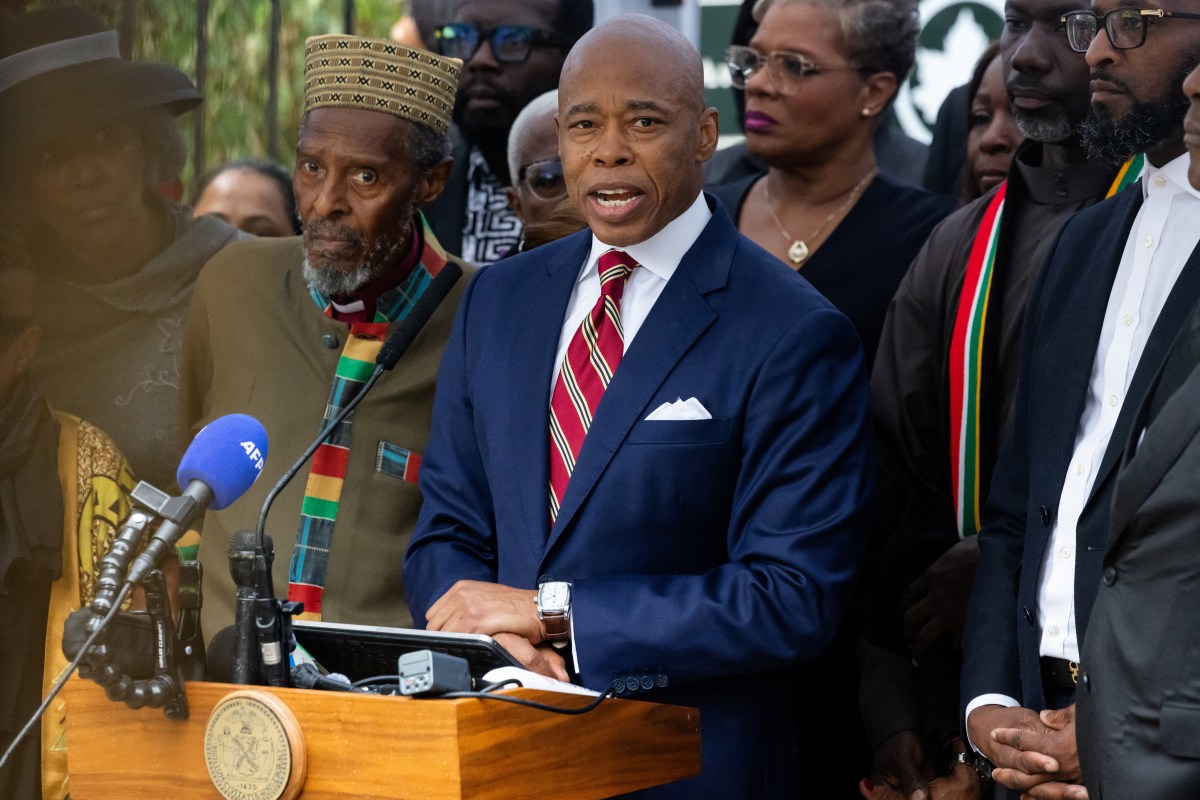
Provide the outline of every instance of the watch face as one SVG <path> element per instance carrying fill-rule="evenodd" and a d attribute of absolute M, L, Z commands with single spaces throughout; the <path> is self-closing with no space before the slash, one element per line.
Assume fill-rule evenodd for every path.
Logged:
<path fill-rule="evenodd" d="M 570 601 L 570 585 L 565 582 L 547 582 L 540 587 L 540 605 L 543 611 L 559 611 L 567 607 Z"/>

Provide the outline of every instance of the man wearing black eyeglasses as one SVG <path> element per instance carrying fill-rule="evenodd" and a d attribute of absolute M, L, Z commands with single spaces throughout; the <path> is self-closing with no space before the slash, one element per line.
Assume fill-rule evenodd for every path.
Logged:
<path fill-rule="evenodd" d="M 424 211 L 434 231 L 448 250 L 475 264 L 491 263 L 519 244 L 522 224 L 508 203 L 504 189 L 512 183 L 507 162 L 507 140 L 513 123 L 519 112 L 535 97 L 556 87 L 568 49 L 593 26 L 594 12 L 592 0 L 467 0 L 459 4 L 453 20 L 436 27 L 431 44 L 435 51 L 465 61 L 454 113 L 455 129 L 454 167 L 444 194 Z"/>
<path fill-rule="evenodd" d="M 1086 797 L 1075 747 L 1075 693 L 1089 691 L 1088 662 L 1079 658 L 1099 587 L 1126 579 L 1103 561 L 1117 470 L 1128 445 L 1137 441 L 1136 412 L 1200 292 L 1200 192 L 1188 183 L 1182 124 L 1188 105 L 1180 89 L 1184 77 L 1200 60 L 1200 24 L 1184 14 L 1195 6 L 1174 0 L 1143 9 L 1113 0 L 1096 0 L 1090 8 L 1062 15 L 1062 34 L 1089 66 L 1092 116 L 1081 130 L 1090 154 L 1115 161 L 1145 154 L 1141 184 L 1073 217 L 1061 232 L 1027 306 L 1023 348 L 1012 430 L 997 462 L 979 539 L 981 552 L 965 632 L 963 686 L 969 740 L 995 763 L 997 781 L 1035 798 Z M 1103 735 L 1122 736 L 1120 724 L 1112 724 Z"/>

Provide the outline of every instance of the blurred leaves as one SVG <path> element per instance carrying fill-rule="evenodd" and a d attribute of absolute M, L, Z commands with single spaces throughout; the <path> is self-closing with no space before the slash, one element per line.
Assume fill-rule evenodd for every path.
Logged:
<path fill-rule="evenodd" d="M 194 142 L 194 125 L 203 124 L 204 146 L 199 162 L 201 170 L 242 157 L 264 157 L 272 152 L 268 140 L 269 57 L 272 0 L 208 0 L 205 104 L 181 119 L 190 142 Z M 407 4 L 402 0 L 280 0 L 281 22 L 279 37 L 278 103 L 274 156 L 290 168 L 303 99 L 303 42 L 308 36 L 343 32 L 347 1 L 353 4 L 354 33 L 385 38 Z M 195 0 L 70 0 L 75 4 L 98 11 L 123 37 L 122 46 L 136 60 L 157 61 L 174 65 L 197 81 L 197 32 L 199 3 Z M 38 0 L 21 4 L 28 8 L 61 4 L 66 0 Z M 190 166 L 184 181 L 190 183 Z"/>

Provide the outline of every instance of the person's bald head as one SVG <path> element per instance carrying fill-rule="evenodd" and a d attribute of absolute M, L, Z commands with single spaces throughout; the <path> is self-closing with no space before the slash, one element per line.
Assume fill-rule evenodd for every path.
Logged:
<path fill-rule="evenodd" d="M 692 102 L 697 113 L 705 109 L 703 60 L 697 48 L 677 29 L 657 18 L 642 14 L 627 14 L 612 18 L 584 35 L 568 54 L 560 78 L 560 86 L 570 78 L 572 71 L 578 70 L 581 62 L 594 59 L 596 48 L 605 51 L 615 46 L 630 51 L 636 56 L 646 56 L 653 65 L 653 72 L 644 77 L 653 77 L 678 90 L 683 98 Z"/>
<path fill-rule="evenodd" d="M 703 185 L 703 166 L 715 150 L 718 132 L 717 111 L 704 106 L 703 65 L 697 49 L 673 27 L 646 15 L 627 15 L 614 18 L 583 36 L 567 57 L 559 84 L 559 148 L 569 193 L 595 234 L 608 245 L 626 246 L 649 239 L 694 203 Z"/>

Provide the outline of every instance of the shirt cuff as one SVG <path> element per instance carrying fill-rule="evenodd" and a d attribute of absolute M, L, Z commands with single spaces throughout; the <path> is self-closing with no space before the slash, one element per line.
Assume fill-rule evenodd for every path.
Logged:
<path fill-rule="evenodd" d="M 573 669 L 573 674 L 577 676 L 581 674 L 579 667 L 579 662 L 574 626 L 575 615 L 573 610 L 569 620 L 569 638 Z"/>
<path fill-rule="evenodd" d="M 1009 696 L 1001 694 L 987 694 L 976 697 L 968 704 L 963 719 L 968 720 L 971 713 L 982 706 L 995 705 L 1006 707 L 1018 707 L 1021 705 L 1019 701 Z M 971 741 L 969 725 L 967 725 L 967 742 L 976 753 L 983 754 L 981 750 Z"/>

